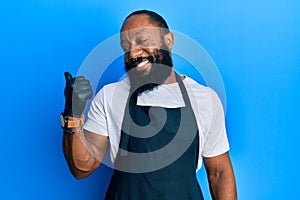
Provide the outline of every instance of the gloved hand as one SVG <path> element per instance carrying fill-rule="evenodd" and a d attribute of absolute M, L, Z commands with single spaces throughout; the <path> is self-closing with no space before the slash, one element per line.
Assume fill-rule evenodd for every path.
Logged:
<path fill-rule="evenodd" d="M 79 118 L 83 113 L 84 112 L 87 100 L 88 100 L 92 97 L 93 93 L 89 80 L 86 79 L 82 76 L 75 77 L 73 78 L 71 74 L 69 72 L 65 72 L 66 85 L 64 90 L 65 102 L 64 115 L 67 116 L 71 116 Z"/>

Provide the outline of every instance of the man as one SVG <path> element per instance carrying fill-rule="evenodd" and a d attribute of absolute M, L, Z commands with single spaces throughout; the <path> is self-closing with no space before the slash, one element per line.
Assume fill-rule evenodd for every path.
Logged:
<path fill-rule="evenodd" d="M 83 127 L 84 118 L 83 114 L 87 100 L 92 97 L 92 91 L 88 80 L 83 77 L 74 78 L 66 71 L 65 76 L 66 80 L 65 97 L 65 109 L 61 116 L 64 133 L 63 141 L 65 157 L 72 173 L 76 178 L 80 179 L 88 176 L 99 167 L 109 146 L 112 161 L 114 165 L 114 172 L 105 199 L 121 199 L 127 200 L 144 199 L 203 199 L 202 193 L 196 178 L 196 170 L 200 168 L 203 159 L 207 172 L 212 199 L 231 200 L 237 199 L 235 181 L 231 163 L 228 153 L 229 147 L 225 130 L 224 115 L 221 103 L 216 93 L 209 88 L 200 85 L 188 77 L 178 75 L 174 70 L 171 55 L 174 37 L 164 19 L 155 12 L 144 10 L 131 13 L 125 20 L 121 29 L 121 45 L 124 51 L 125 67 L 128 77 L 118 82 L 104 86 L 92 101 L 87 120 Z"/>

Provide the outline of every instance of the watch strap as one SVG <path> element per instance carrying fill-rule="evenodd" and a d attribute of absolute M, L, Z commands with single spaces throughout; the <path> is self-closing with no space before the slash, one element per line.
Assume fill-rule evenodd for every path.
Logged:
<path fill-rule="evenodd" d="M 64 132 L 69 133 L 67 134 L 72 134 L 80 132 L 82 129 L 80 129 L 82 128 L 78 129 L 74 130 L 76 129 L 63 128 Z"/>
<path fill-rule="evenodd" d="M 65 119 L 66 119 L 66 123 L 64 128 L 72 129 L 75 128 L 77 129 L 82 127 L 84 123 L 84 115 L 80 115 L 82 116 L 79 118 L 74 117 L 70 116 L 66 116 Z"/>

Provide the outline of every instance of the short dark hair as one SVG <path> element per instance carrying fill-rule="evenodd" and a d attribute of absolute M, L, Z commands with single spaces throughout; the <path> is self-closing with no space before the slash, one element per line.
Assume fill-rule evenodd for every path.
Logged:
<path fill-rule="evenodd" d="M 137 10 L 128 15 L 125 19 L 122 25 L 121 29 L 123 28 L 124 24 L 125 24 L 127 19 L 134 15 L 140 15 L 144 14 L 148 16 L 150 16 L 149 17 L 151 21 L 152 22 L 159 27 L 164 29 L 164 34 L 168 33 L 170 31 L 168 26 L 164 18 L 160 15 L 153 11 L 147 10 Z"/>

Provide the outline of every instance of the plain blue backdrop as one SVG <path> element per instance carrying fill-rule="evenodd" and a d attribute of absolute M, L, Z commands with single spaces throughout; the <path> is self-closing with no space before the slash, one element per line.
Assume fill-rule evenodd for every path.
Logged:
<path fill-rule="evenodd" d="M 101 42 L 118 32 L 124 18 L 133 10 L 144 8 L 156 11 L 165 17 L 171 29 L 184 33 L 202 45 L 217 65 L 223 79 L 226 91 L 226 122 L 231 148 L 230 152 L 236 176 L 239 199 L 245 200 L 286 199 L 300 199 L 299 188 L 300 183 L 298 153 L 299 130 L 300 62 L 300 2 L 296 0 L 208 1 L 197 0 L 175 1 L 168 0 L 162 1 L 155 0 L 149 1 L 132 0 L 124 1 L 92 0 L 33 0 L 29 1 L 13 1 L 1 2 L 0 11 L 1 105 L 1 138 L 0 142 L 1 162 L 0 166 L 1 176 L 0 199 L 102 199 L 112 171 L 103 165 L 91 177 L 79 181 L 74 179 L 68 170 L 62 151 L 62 134 L 59 121 L 59 114 L 63 109 L 64 100 L 63 95 L 64 82 L 63 71 L 69 71 L 76 74 L 81 64 L 88 54 Z M 204 168 L 197 174 L 206 199 L 210 199 Z M 113 81 L 116 77 L 113 71 L 107 71 L 106 82 Z M 118 70 L 123 70 L 121 65 Z"/>

